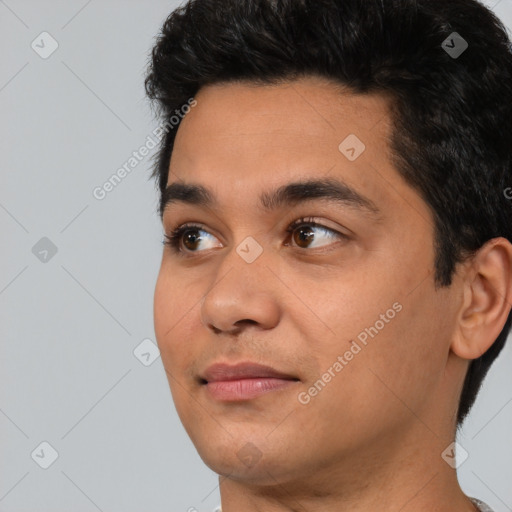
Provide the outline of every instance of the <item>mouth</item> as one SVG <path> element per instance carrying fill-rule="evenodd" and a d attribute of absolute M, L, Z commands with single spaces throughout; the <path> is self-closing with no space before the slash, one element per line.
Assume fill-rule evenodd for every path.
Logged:
<path fill-rule="evenodd" d="M 300 381 L 297 377 L 278 371 L 271 367 L 249 362 L 245 362 L 234 365 L 230 365 L 221 363 L 215 364 L 209 367 L 200 378 L 200 382 L 206 389 L 211 398 L 221 401 L 241 401 L 253 399 L 264 394 L 281 390 L 289 387 Z"/>

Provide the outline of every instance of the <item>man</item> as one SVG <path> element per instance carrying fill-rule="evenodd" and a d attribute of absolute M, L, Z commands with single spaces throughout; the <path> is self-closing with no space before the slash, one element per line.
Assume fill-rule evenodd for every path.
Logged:
<path fill-rule="evenodd" d="M 179 417 L 204 462 L 220 476 L 222 512 L 346 511 L 461 512 L 490 509 L 462 492 L 451 460 L 456 431 L 472 406 L 485 374 L 503 347 L 511 324 L 512 280 L 512 206 L 504 190 L 512 181 L 512 56 L 505 28 L 488 9 L 473 0 L 193 0 L 169 15 L 154 49 L 145 87 L 167 125 L 154 171 L 161 193 L 160 207 L 166 242 L 155 292 L 155 332 Z"/>

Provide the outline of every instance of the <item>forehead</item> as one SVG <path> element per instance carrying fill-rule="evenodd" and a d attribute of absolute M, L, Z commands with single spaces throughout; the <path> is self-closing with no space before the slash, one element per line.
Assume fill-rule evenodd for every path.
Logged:
<path fill-rule="evenodd" d="M 259 202 L 262 193 L 296 181 L 317 178 L 332 178 L 339 179 L 374 202 L 382 204 L 397 202 L 396 194 L 414 193 L 396 172 L 389 159 L 389 144 L 391 120 L 389 110 L 389 98 L 378 94 L 354 94 L 343 87 L 319 78 L 307 78 L 277 85 L 257 85 L 246 83 L 228 83 L 203 87 L 196 96 L 197 105 L 186 115 L 178 130 L 170 163 L 168 183 L 179 182 L 200 184 L 213 191 L 220 203 L 232 206 Z"/>
<path fill-rule="evenodd" d="M 277 85 L 257 85 L 249 83 L 225 83 L 203 87 L 196 96 L 197 106 L 192 109 L 180 125 L 175 143 L 179 148 L 188 149 L 190 153 L 202 153 L 197 144 L 223 140 L 223 145 L 217 149 L 233 153 L 255 153 L 267 147 L 265 154 L 279 148 L 285 149 L 300 145 L 303 140 L 314 143 L 322 150 L 337 149 L 336 140 L 340 142 L 353 130 L 369 143 L 375 144 L 371 132 L 379 124 L 381 134 L 389 130 L 389 97 L 376 94 L 354 94 L 345 87 L 319 78 L 306 78 Z"/>

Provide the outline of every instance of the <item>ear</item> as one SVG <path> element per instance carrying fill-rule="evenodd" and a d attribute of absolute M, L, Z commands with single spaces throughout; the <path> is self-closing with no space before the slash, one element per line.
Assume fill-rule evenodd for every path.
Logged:
<path fill-rule="evenodd" d="M 463 300 L 458 316 L 455 334 L 450 349 L 458 356 L 465 359 L 477 359 L 490 348 L 502 330 L 512 307 L 512 244 L 506 239 L 501 237 L 490 240 L 480 248 L 472 258 L 463 275 Z"/>

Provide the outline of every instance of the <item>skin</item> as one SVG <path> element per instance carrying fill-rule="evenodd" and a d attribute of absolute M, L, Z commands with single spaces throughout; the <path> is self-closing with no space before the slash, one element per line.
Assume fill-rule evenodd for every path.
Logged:
<path fill-rule="evenodd" d="M 172 202 L 162 216 L 165 233 L 187 222 L 202 224 L 201 244 L 182 246 L 181 257 L 165 246 L 154 296 L 154 315 L 157 340 L 178 415 L 203 461 L 219 475 L 223 511 L 393 512 L 475 511 L 460 488 L 454 471 L 440 455 L 454 439 L 457 404 L 468 362 L 488 349 L 503 327 L 512 301 L 512 248 L 504 238 L 490 241 L 469 262 L 459 265 L 451 287 L 436 288 L 434 281 L 433 217 L 426 203 L 400 176 L 391 163 L 389 145 L 391 126 L 388 98 L 382 95 L 356 95 L 315 76 L 273 86 L 257 86 L 240 82 L 203 87 L 196 96 L 197 103 L 180 125 L 171 159 L 168 184 L 179 181 L 204 185 L 217 195 L 220 207 L 208 208 Z M 196 378 L 213 362 L 233 362 L 256 361 L 299 378 L 293 385 L 244 402 L 226 403 L 211 399 Z M 259 207 L 259 195 L 299 178 L 340 178 L 379 207 L 380 214 L 375 217 L 358 208 L 314 200 L 268 212 Z M 397 302 L 403 307 L 353 358 L 306 406 L 298 400 L 353 344 L 359 333 L 370 327 Z M 303 242 L 285 232 L 287 227 L 300 217 L 311 217 L 330 231 L 313 227 L 314 241 Z M 337 147 L 350 134 L 355 134 L 367 147 L 355 161 L 349 161 Z M 248 264 L 235 250 L 250 235 L 264 250 L 254 262 Z M 238 456 L 249 451 L 250 467 Z M 336 237 L 335 231 L 349 235 L 348 239 Z"/>

